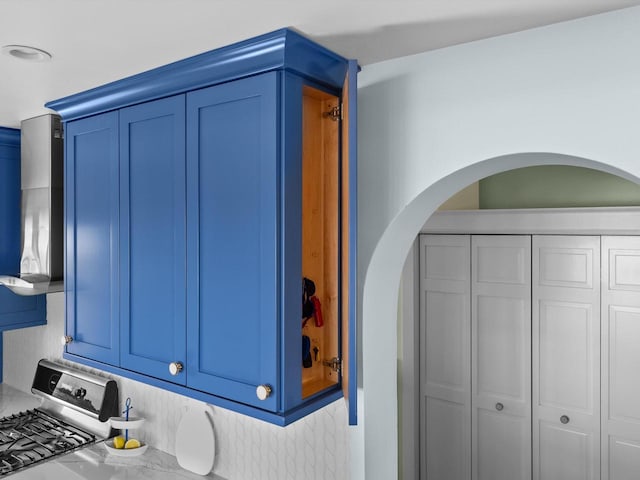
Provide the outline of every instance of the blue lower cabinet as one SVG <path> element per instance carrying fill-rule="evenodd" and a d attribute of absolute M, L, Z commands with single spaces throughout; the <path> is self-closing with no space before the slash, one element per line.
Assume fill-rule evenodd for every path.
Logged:
<path fill-rule="evenodd" d="M 211 392 L 243 403 L 272 411 L 279 410 L 278 351 L 278 228 L 279 128 L 277 118 L 279 95 L 279 72 L 272 72 L 187 94 L 188 256 L 187 380 L 190 387 Z M 263 400 L 257 397 L 256 388 L 262 384 L 269 393 Z"/>
<path fill-rule="evenodd" d="M 119 365 L 120 338 L 118 287 L 118 220 L 119 216 L 118 177 L 118 112 L 110 112 L 67 123 L 65 127 L 65 216 L 66 248 L 65 285 L 66 319 L 67 352 L 112 365 Z"/>
<path fill-rule="evenodd" d="M 186 272 L 185 96 L 179 95 L 122 109 L 119 117 L 120 139 L 120 245 L 120 364 L 123 368 L 184 385 L 187 373 L 179 368 L 170 370 L 170 365 L 184 365 L 186 361 L 186 333 L 185 329 L 186 301 L 185 277 Z"/>
<path fill-rule="evenodd" d="M 0 287 L 0 331 L 42 325 L 46 324 L 46 295 L 28 296 L 20 296 L 3 287 Z"/>

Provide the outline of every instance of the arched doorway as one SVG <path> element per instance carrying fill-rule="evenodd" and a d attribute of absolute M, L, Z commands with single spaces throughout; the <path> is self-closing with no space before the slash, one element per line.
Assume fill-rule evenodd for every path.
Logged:
<path fill-rule="evenodd" d="M 444 200 L 470 183 L 490 175 L 515 168 L 538 165 L 566 165 L 587 167 L 620 176 L 638 183 L 638 177 L 607 164 L 570 155 L 542 153 L 521 153 L 496 157 L 470 165 L 433 183 L 412 200 L 395 218 L 384 232 L 372 255 L 363 285 L 362 332 L 362 376 L 364 388 L 360 393 L 363 406 L 361 433 L 364 445 L 366 478 L 384 479 L 397 478 L 397 413 L 396 390 L 384 386 L 397 384 L 396 368 L 397 346 L 396 318 L 398 305 L 397 293 L 402 268 L 411 245 L 423 224 Z"/>

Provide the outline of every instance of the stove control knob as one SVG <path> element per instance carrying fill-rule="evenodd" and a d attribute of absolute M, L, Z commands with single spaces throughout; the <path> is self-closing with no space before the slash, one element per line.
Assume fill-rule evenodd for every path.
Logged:
<path fill-rule="evenodd" d="M 184 368 L 182 363 L 180 362 L 173 362 L 169 364 L 169 370 L 171 375 L 178 375 L 183 369 Z"/>
<path fill-rule="evenodd" d="M 272 391 L 272 389 L 270 385 L 259 385 L 256 389 L 256 394 L 259 400 L 265 400 L 271 395 Z"/>
<path fill-rule="evenodd" d="M 69 345 L 71 342 L 72 344 L 73 339 L 71 336 L 66 335 L 61 338 L 61 344 L 64 346 Z"/>

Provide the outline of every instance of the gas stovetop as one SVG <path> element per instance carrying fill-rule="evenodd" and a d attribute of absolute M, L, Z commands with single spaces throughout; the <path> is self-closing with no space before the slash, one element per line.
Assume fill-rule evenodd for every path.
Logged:
<path fill-rule="evenodd" d="M 28 466 L 47 459 L 53 456 L 69 452 L 79 447 L 95 442 L 96 436 L 58 419 L 52 417 L 37 409 L 33 409 L 0 419 L 0 475 L 5 475 L 23 467 Z"/>
<path fill-rule="evenodd" d="M 42 398 L 42 405 L 38 408 L 17 413 L 0 419 L 0 476 L 6 476 L 22 468 L 33 465 L 59 455 L 67 453 L 111 436 L 111 429 L 107 420 L 112 416 L 117 416 L 118 408 L 118 390 L 114 381 L 95 376 L 41 359 L 38 365 L 31 391 Z"/>

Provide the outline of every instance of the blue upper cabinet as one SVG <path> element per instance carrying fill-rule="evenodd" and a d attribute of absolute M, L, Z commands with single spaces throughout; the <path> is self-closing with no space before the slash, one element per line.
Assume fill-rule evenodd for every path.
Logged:
<path fill-rule="evenodd" d="M 83 356 L 112 365 L 118 365 L 119 360 L 118 285 L 118 222 L 119 213 L 118 182 L 118 112 L 111 112 L 66 123 L 65 133 L 65 222 L 66 242 L 65 289 L 67 352 Z"/>
<path fill-rule="evenodd" d="M 20 205 L 21 192 L 20 157 L 20 130 L 0 127 L 0 275 L 17 275 L 19 270 L 21 234 Z M 19 296 L 0 286 L 0 331 L 5 330 L 46 324 L 46 300 L 44 295 L 32 296 L 27 297 Z"/>
<path fill-rule="evenodd" d="M 185 277 L 186 273 L 185 120 L 185 95 L 171 97 L 126 108 L 120 111 L 119 127 L 120 131 L 120 286 L 121 328 L 120 365 L 124 368 L 181 384 L 185 384 L 185 375 L 171 375 L 169 368 L 170 363 L 184 364 L 186 360 L 186 334 L 185 330 L 186 304 Z"/>
<path fill-rule="evenodd" d="M 62 115 L 67 125 L 67 182 L 72 186 L 67 195 L 67 335 L 72 338 L 65 357 L 282 425 L 287 424 L 343 396 L 349 397 L 349 423 L 355 423 L 355 274 L 356 216 L 355 121 L 357 65 L 286 29 L 200 55 L 47 104 Z"/>

